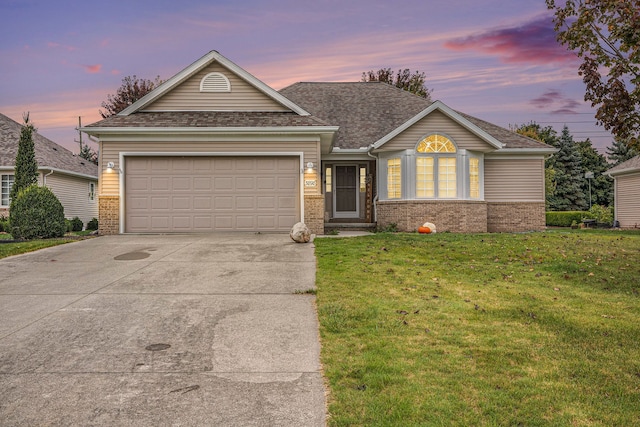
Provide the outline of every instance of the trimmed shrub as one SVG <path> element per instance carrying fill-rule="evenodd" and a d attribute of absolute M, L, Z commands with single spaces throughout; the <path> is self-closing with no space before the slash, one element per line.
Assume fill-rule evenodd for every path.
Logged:
<path fill-rule="evenodd" d="M 28 239 L 60 237 L 64 235 L 66 228 L 63 206 L 53 192 L 46 187 L 40 187 L 36 185 L 32 185 L 19 191 L 15 199 L 12 201 L 10 209 L 10 225 L 11 233 L 14 239 Z"/>
<path fill-rule="evenodd" d="M 79 217 L 75 216 L 71 221 L 71 231 L 75 232 L 84 230 L 83 229 L 84 225 L 82 221 Z"/>
<path fill-rule="evenodd" d="M 599 224 L 612 225 L 613 223 L 614 215 L 613 211 L 613 207 L 607 207 L 595 204 L 590 208 L 589 213 Z"/>
<path fill-rule="evenodd" d="M 0 217 L 0 232 L 7 232 L 7 234 L 10 230 L 9 225 L 9 220 L 7 217 L 1 216 Z"/>
<path fill-rule="evenodd" d="M 577 223 L 581 223 L 583 219 L 592 218 L 594 217 L 590 212 L 584 211 L 547 211 L 546 214 L 546 226 L 566 227 L 570 227 L 573 221 Z"/>
<path fill-rule="evenodd" d="M 98 220 L 97 218 L 93 218 L 89 221 L 88 222 L 86 228 L 88 230 L 98 230 Z"/>

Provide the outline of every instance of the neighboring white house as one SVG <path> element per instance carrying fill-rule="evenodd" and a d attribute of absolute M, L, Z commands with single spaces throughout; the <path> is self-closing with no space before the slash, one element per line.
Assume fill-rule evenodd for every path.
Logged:
<path fill-rule="evenodd" d="M 612 177 L 614 182 L 615 218 L 621 228 L 640 228 L 640 155 L 633 158 L 622 163 L 607 171 L 606 174 Z"/>
<path fill-rule="evenodd" d="M 61 202 L 64 208 L 65 217 L 71 219 L 77 216 L 86 224 L 90 219 L 98 217 L 98 199 L 97 194 L 98 170 L 97 165 L 74 154 L 70 151 L 37 133 L 33 136 L 35 153 L 39 174 L 38 183 L 51 189 Z M 0 177 L 1 181 L 0 206 L 0 216 L 8 216 L 10 204 L 10 192 L 14 179 L 15 162 L 22 125 L 0 113 Z"/>

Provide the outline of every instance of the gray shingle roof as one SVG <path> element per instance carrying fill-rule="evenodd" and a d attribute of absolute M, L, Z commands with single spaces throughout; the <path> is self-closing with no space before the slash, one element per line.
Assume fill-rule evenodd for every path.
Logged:
<path fill-rule="evenodd" d="M 364 147 L 375 142 L 406 122 L 428 107 L 432 103 L 425 99 L 385 83 L 375 82 L 315 83 L 303 82 L 294 84 L 281 90 L 281 93 L 314 115 L 333 125 L 339 125 L 340 129 L 337 134 L 335 146 L 350 149 Z M 463 117 L 504 144 L 506 148 L 525 149 L 548 148 L 552 147 L 469 115 L 457 112 Z"/>
<path fill-rule="evenodd" d="M 506 144 L 504 148 L 525 149 L 548 148 L 553 148 L 553 147 L 517 133 L 485 121 L 458 111 L 456 112 L 460 115 L 504 144 Z"/>
<path fill-rule="evenodd" d="M 45 137 L 35 132 L 33 139 L 34 143 L 35 155 L 39 168 L 48 167 L 77 174 L 88 175 L 97 178 L 98 172 L 98 166 L 82 158 L 75 155 L 70 151 Z M 15 167 L 15 161 L 18 148 L 18 144 L 22 127 L 19 123 L 0 113 L 0 166 L 8 167 Z"/>
<path fill-rule="evenodd" d="M 375 82 L 319 83 L 302 82 L 297 83 L 280 90 L 282 94 L 312 114 L 331 124 L 341 126 L 336 136 L 334 146 L 345 149 L 353 149 L 367 146 L 383 137 L 429 106 L 430 102 L 425 99 L 412 94 L 385 83 Z"/>
<path fill-rule="evenodd" d="M 193 112 L 138 112 L 125 116 L 114 115 L 85 127 L 89 129 L 94 128 L 105 128 L 130 127 L 135 128 L 204 127 L 272 127 L 289 126 L 293 127 L 302 126 L 327 126 L 327 123 L 313 116 L 302 116 L 292 112 L 239 112 L 195 111 Z"/>
<path fill-rule="evenodd" d="M 640 155 L 628 160 L 610 169 L 605 173 L 615 175 L 618 173 L 623 172 L 627 172 L 640 171 Z"/>

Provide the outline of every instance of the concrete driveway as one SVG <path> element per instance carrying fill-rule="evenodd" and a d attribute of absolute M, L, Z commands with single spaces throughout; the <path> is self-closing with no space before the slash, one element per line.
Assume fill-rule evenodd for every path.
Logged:
<path fill-rule="evenodd" d="M 318 328 L 313 295 L 294 293 L 315 288 L 315 261 L 312 244 L 295 244 L 284 234 L 234 234 L 198 235 L 129 235 L 100 237 L 0 260 L 0 423 L 4 426 L 24 425 L 255 426 L 321 426 L 325 424 L 325 396 L 319 360 Z"/>

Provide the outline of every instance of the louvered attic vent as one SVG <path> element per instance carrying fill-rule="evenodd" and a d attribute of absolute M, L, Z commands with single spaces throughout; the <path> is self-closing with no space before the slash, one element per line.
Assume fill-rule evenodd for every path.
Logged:
<path fill-rule="evenodd" d="M 231 92 L 231 87 L 230 82 L 226 76 L 217 72 L 213 72 L 206 75 L 202 80 L 200 84 L 200 92 Z"/>

